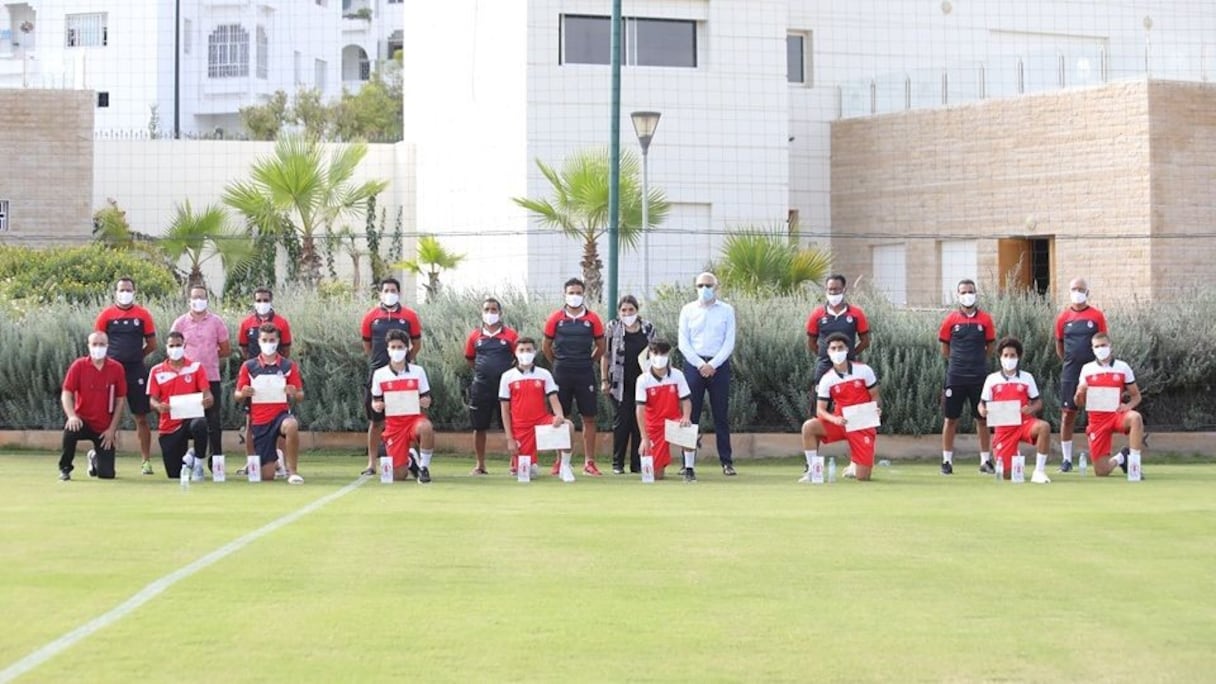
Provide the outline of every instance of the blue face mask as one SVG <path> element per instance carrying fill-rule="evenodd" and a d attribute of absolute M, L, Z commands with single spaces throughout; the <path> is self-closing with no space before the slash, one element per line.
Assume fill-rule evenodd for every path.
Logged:
<path fill-rule="evenodd" d="M 714 296 L 714 287 L 702 287 L 698 289 L 698 291 L 700 300 L 707 302 L 713 300 Z"/>

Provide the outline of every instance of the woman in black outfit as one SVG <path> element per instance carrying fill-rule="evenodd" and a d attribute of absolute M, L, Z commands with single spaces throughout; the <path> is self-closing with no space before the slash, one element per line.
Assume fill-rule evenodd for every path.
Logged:
<path fill-rule="evenodd" d="M 609 322 L 606 329 L 607 349 L 601 360 L 601 390 L 612 399 L 614 409 L 613 428 L 613 474 L 625 473 L 625 453 L 629 450 L 629 472 L 637 473 L 641 471 L 639 449 L 641 438 L 635 410 L 635 394 L 636 382 L 642 371 L 638 358 L 655 338 L 654 326 L 638 316 L 639 303 L 633 295 L 624 295 L 619 299 L 616 318 Z"/>

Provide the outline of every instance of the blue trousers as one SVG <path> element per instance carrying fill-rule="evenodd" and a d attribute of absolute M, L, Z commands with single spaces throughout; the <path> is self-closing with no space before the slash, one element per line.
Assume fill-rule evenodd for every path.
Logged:
<path fill-rule="evenodd" d="M 686 361 L 684 365 L 684 373 L 691 392 L 691 418 L 693 424 L 698 424 L 704 403 L 704 394 L 708 391 L 719 458 L 722 465 L 733 465 L 728 417 L 729 397 L 731 373 L 731 365 L 728 359 L 718 368 L 713 376 L 709 378 L 702 377 L 697 368 Z"/>

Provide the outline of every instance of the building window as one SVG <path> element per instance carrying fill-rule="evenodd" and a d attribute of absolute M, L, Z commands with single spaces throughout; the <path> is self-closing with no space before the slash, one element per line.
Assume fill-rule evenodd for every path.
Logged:
<path fill-rule="evenodd" d="M 70 14 L 65 16 L 65 47 L 100 47 L 108 45 L 107 13 L 91 13 L 89 14 Z"/>
<path fill-rule="evenodd" d="M 97 93 L 97 108 L 108 108 L 110 103 L 110 95 L 108 91 L 101 91 Z"/>
<path fill-rule="evenodd" d="M 794 84 L 804 84 L 808 86 L 813 86 L 812 62 L 811 58 L 812 34 L 808 32 L 788 33 L 786 46 L 787 60 L 787 82 Z"/>
<path fill-rule="evenodd" d="M 884 296 L 894 305 L 907 306 L 907 262 L 906 245 L 902 244 L 878 245 L 873 246 L 871 254 L 872 264 L 872 287 L 878 292 Z"/>
<path fill-rule="evenodd" d="M 326 79 L 327 61 L 316 58 L 314 66 L 314 85 L 316 89 L 322 93 L 324 93 L 326 84 Z"/>
<path fill-rule="evenodd" d="M 265 28 L 259 25 L 256 30 L 257 50 L 256 76 L 261 79 L 268 79 L 269 46 L 267 34 Z"/>
<path fill-rule="evenodd" d="M 10 201 L 6 199 L 0 199 L 0 232 L 9 232 L 9 213 Z"/>
<path fill-rule="evenodd" d="M 218 25 L 209 36 L 208 77 L 213 78 L 247 77 L 249 73 L 249 36 L 246 30 L 238 24 Z"/>
<path fill-rule="evenodd" d="M 695 68 L 697 64 L 697 22 L 689 20 L 642 18 L 624 18 L 622 43 L 623 63 L 632 66 L 650 66 Z M 561 64 L 610 64 L 611 18 L 603 16 L 563 15 L 561 30 Z"/>
<path fill-rule="evenodd" d="M 293 61 L 294 83 L 297 86 L 303 85 L 304 82 L 302 74 L 303 68 L 303 56 L 300 50 L 295 50 L 293 56 Z"/>
<path fill-rule="evenodd" d="M 182 44 L 184 54 L 188 55 L 192 54 L 193 36 L 193 22 L 189 19 L 184 19 L 182 27 Z"/>

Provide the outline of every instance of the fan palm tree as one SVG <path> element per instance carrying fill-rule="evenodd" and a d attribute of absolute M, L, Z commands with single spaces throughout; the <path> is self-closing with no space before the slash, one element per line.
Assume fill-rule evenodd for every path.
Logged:
<path fill-rule="evenodd" d="M 820 282 L 827 276 L 831 264 L 830 253 L 814 248 L 803 248 L 786 236 L 775 230 L 750 227 L 733 233 L 725 241 L 713 269 L 720 281 L 733 291 L 751 294 L 791 294 L 809 282 Z"/>
<path fill-rule="evenodd" d="M 599 256 L 599 240 L 609 229 L 609 177 L 610 157 L 607 148 L 595 148 L 580 152 L 565 161 L 560 172 L 539 160 L 536 164 L 552 188 L 552 196 L 546 199 L 512 198 L 515 203 L 536 215 L 542 225 L 582 241 L 583 253 L 580 263 L 588 297 L 592 301 L 599 301 L 603 290 L 602 275 L 603 264 Z M 624 152 L 620 159 L 619 206 L 618 234 L 621 248 L 635 248 L 643 231 L 662 224 L 671 208 L 662 189 L 649 187 L 648 226 L 642 227 L 642 197 L 638 158 L 630 152 Z"/>
<path fill-rule="evenodd" d="M 225 189 L 224 202 L 239 212 L 260 229 L 278 234 L 290 253 L 295 252 L 294 245 L 299 245 L 297 271 L 305 285 L 313 287 L 321 280 L 323 263 L 317 242 L 340 219 L 360 214 L 365 210 L 367 200 L 382 191 L 388 184 L 382 180 L 370 180 L 356 184 L 351 178 L 367 152 L 366 144 L 359 142 L 338 146 L 327 158 L 316 140 L 297 135 L 287 135 L 277 141 L 273 155 L 257 160 L 252 167 L 250 180 L 231 183 Z"/>
<path fill-rule="evenodd" d="M 415 259 L 405 261 L 395 265 L 418 275 L 426 274 L 427 278 L 426 288 L 428 301 L 439 295 L 442 285 L 439 279 L 440 273 L 444 270 L 454 269 L 467 255 L 449 251 L 432 235 L 424 235 L 419 237 L 417 244 L 417 255 Z"/>
<path fill-rule="evenodd" d="M 208 205 L 197 214 L 187 199 L 176 206 L 175 213 L 169 228 L 158 243 L 167 255 L 175 264 L 185 256 L 189 269 L 186 280 L 187 288 L 206 285 L 202 272 L 202 264 L 218 256 L 227 275 L 248 267 L 256 255 L 247 236 L 229 225 L 227 213 L 219 205 Z"/>

